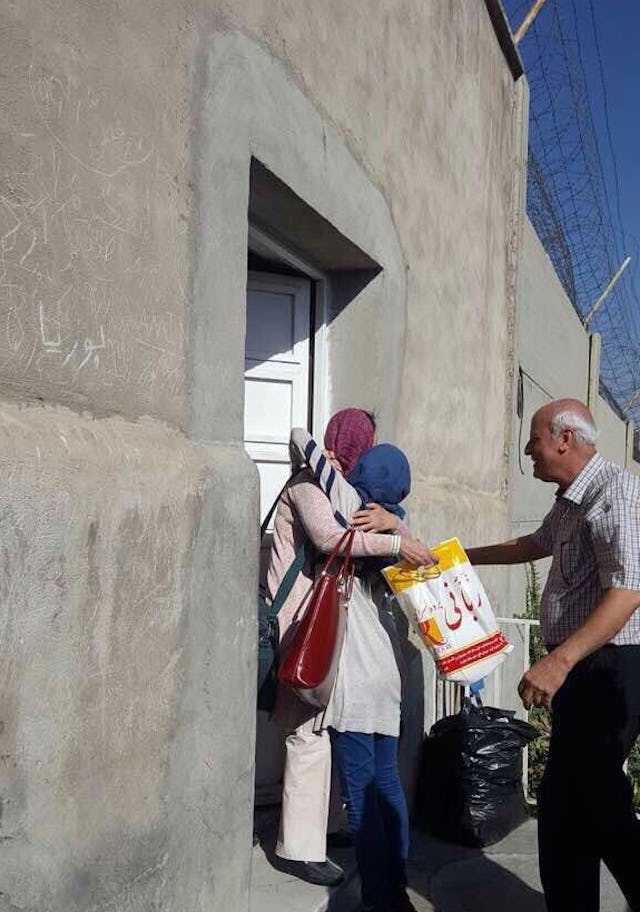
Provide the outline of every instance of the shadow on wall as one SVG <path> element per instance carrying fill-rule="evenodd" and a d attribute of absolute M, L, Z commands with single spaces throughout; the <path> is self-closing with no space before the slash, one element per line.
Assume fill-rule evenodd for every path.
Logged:
<path fill-rule="evenodd" d="M 331 306 L 327 318 L 327 324 L 337 317 L 343 309 L 354 302 L 363 290 L 381 271 L 382 267 L 301 198 L 258 160 L 253 157 L 250 168 L 250 190 L 248 212 L 249 223 L 293 255 L 301 258 L 329 279 L 331 287 Z M 299 271 L 281 267 L 269 261 L 270 253 L 263 252 L 254 237 L 251 253 L 257 258 L 264 257 L 262 269 L 283 274 L 304 275 Z M 266 350 L 264 354 L 265 360 L 280 352 Z M 303 339 L 298 336 L 291 341 L 298 342 Z"/>

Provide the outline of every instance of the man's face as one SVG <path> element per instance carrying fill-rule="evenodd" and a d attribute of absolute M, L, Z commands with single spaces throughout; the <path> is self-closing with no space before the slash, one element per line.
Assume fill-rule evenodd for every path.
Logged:
<path fill-rule="evenodd" d="M 559 463 L 559 445 L 561 441 L 559 437 L 554 438 L 551 434 L 548 419 L 537 413 L 533 417 L 530 430 L 530 437 L 525 449 L 525 454 L 531 457 L 533 464 L 533 476 L 541 480 L 552 482 L 557 480 L 556 473 Z"/>

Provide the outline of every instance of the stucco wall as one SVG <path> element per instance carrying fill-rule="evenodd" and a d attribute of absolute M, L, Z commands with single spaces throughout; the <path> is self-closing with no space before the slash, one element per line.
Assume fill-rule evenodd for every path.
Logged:
<path fill-rule="evenodd" d="M 237 830 L 244 836 L 251 819 L 252 743 L 237 738 L 237 731 L 250 730 L 254 669 L 254 628 L 244 616 L 237 592 L 256 585 L 251 558 L 257 535 L 245 535 L 232 553 L 225 532 L 237 522 L 251 529 L 257 513 L 242 488 L 247 482 L 242 451 L 228 447 L 227 452 L 189 443 L 180 433 L 148 418 L 135 425 L 116 417 L 96 421 L 62 409 L 4 405 L 1 411 L 2 545 L 0 620 L 2 627 L 1 725 L 2 861 L 0 875 L 3 909 L 54 910 L 200 908 L 179 898 L 200 892 L 232 905 L 238 898 L 239 862 L 233 849 Z M 218 673 L 232 653 L 240 673 L 230 680 Z M 223 847 L 216 830 L 221 819 L 227 820 L 228 840 Z M 237 567 L 232 579 L 219 575 L 220 564 Z M 222 868 L 209 864 L 214 853 Z"/>
<path fill-rule="evenodd" d="M 604 457 L 625 466 L 626 450 L 626 425 L 619 416 L 602 397 L 598 395 L 593 412 L 599 431 L 598 450 Z"/>
<path fill-rule="evenodd" d="M 3 247 L 0 316 L 4 330 L 0 339 L 0 376 L 3 397 L 57 402 L 98 415 L 114 412 L 131 418 L 146 413 L 183 427 L 185 411 L 185 312 L 190 276 L 189 214 L 191 205 L 186 164 L 185 75 L 173 53 L 162 64 L 165 24 L 138 5 L 120 21 L 113 9 L 60 2 L 45 5 L 26 3 L 3 9 L 2 52 L 6 67 L 3 83 L 2 172 L 0 231 Z"/>
<path fill-rule="evenodd" d="M 517 348 L 519 363 L 543 390 L 556 397 L 559 390 L 565 390 L 564 395 L 586 401 L 588 390 L 589 339 L 574 308 L 567 297 L 550 260 L 527 217 L 522 242 L 522 251 L 518 273 L 518 315 Z"/>
<path fill-rule="evenodd" d="M 510 248 L 519 229 L 519 199 L 526 104 L 504 59 L 484 5 L 464 2 L 366 5 L 366 29 L 362 3 L 305 4 L 279 3 L 277 16 L 268 1 L 243 0 L 227 10 L 231 22 L 267 44 L 280 57 L 284 47 L 291 75 L 342 137 L 372 183 L 383 193 L 396 229 L 407 273 L 406 328 L 401 391 L 392 416 L 383 411 L 380 434 L 394 437 L 406 448 L 414 469 L 413 491 L 409 504 L 418 531 L 429 541 L 450 535 L 488 534 L 499 534 L 506 529 L 505 425 L 511 388 L 506 376 L 512 364 L 513 272 Z M 349 344 L 336 340 L 330 403 L 335 407 L 359 399 L 376 409 L 384 400 L 378 386 L 396 366 L 385 362 L 362 340 L 395 331 L 396 315 L 382 315 L 380 321 L 332 327 L 341 340 L 353 336 Z M 343 315 L 351 321 L 357 307 Z"/>
<path fill-rule="evenodd" d="M 517 360 L 522 373 L 522 418 L 514 413 L 514 433 L 511 498 L 512 502 L 512 521 L 516 534 L 525 534 L 535 528 L 552 504 L 554 488 L 533 478 L 530 459 L 523 453 L 528 438 L 531 418 L 537 409 L 550 400 L 564 396 L 587 400 L 589 373 L 589 338 L 568 298 L 538 237 L 527 218 L 523 234 L 522 253 L 518 270 Z"/>
<path fill-rule="evenodd" d="M 26 1 L 3 10 L 2 178 L 0 188 L 0 389 L 3 436 L 3 590 L 2 789 L 0 905 L 28 910 L 244 910 L 247 904 L 251 825 L 257 502 L 256 473 L 241 451 L 248 169 L 253 154 L 384 270 L 329 326 L 331 406 L 360 402 L 379 411 L 381 434 L 404 444 L 415 468 L 411 511 L 421 537 L 499 538 L 505 533 L 515 271 L 520 215 L 525 92 L 515 85 L 482 3 L 311 2 L 258 0 L 87 5 L 76 0 Z"/>
<path fill-rule="evenodd" d="M 524 454 L 531 419 L 536 410 L 551 400 L 563 397 L 575 397 L 587 402 L 591 396 L 594 400 L 592 409 L 600 434 L 597 446 L 602 455 L 622 465 L 626 463 L 626 425 L 597 393 L 598 371 L 595 366 L 590 389 L 590 340 L 562 286 L 545 251 L 533 228 L 527 218 L 523 234 L 522 253 L 518 268 L 517 339 L 517 359 L 521 372 L 522 416 L 514 415 L 511 473 L 511 524 L 513 537 L 528 534 L 538 528 L 553 502 L 555 487 L 533 479 L 530 459 Z M 525 608 L 526 575 L 523 567 L 514 567 L 510 572 L 509 596 L 504 610 L 506 615 L 522 613 Z M 541 584 L 546 578 L 548 560 L 537 563 Z M 597 360 L 597 345 L 594 356 Z"/>

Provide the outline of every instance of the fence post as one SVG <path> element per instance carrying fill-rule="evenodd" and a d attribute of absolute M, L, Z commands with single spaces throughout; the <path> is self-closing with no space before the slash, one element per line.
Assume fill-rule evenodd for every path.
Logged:
<path fill-rule="evenodd" d="M 595 414 L 598 400 L 599 390 L 600 366 L 601 342 L 601 335 L 598 333 L 594 333 L 589 336 L 589 366 L 588 381 L 587 404 L 593 414 Z"/>
<path fill-rule="evenodd" d="M 634 459 L 634 441 L 635 425 L 633 421 L 628 421 L 626 424 L 626 437 L 625 442 L 626 446 L 625 451 L 625 468 L 631 467 Z"/>

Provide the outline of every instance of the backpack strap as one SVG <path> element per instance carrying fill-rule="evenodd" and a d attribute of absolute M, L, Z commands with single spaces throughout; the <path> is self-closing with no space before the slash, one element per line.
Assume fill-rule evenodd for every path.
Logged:
<path fill-rule="evenodd" d="M 297 551 L 293 561 L 283 578 L 271 605 L 267 606 L 267 617 L 275 618 L 289 595 L 295 581 L 304 566 L 308 551 L 311 546 L 307 538 Z M 274 501 L 261 525 L 260 536 L 262 542 L 270 521 L 282 496 L 293 476 L 291 476 L 285 483 Z"/>
<path fill-rule="evenodd" d="M 305 542 L 298 550 L 292 563 L 285 574 L 282 580 L 272 603 L 267 609 L 267 616 L 275 618 L 284 604 L 290 593 L 294 583 L 302 569 L 306 559 L 307 553 L 308 541 Z"/>
<path fill-rule="evenodd" d="M 275 510 L 282 496 L 293 476 L 290 476 L 285 483 L 278 494 L 261 525 L 260 532 L 260 540 L 262 541 Z"/>

